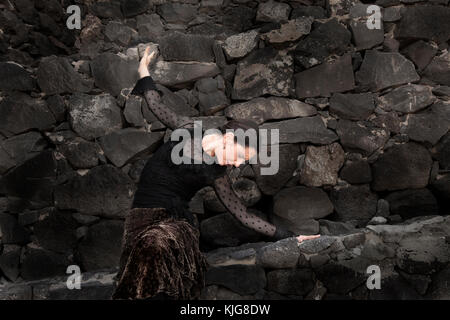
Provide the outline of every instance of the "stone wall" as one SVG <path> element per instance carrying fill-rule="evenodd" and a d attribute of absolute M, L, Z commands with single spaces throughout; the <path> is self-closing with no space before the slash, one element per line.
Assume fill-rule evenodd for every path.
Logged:
<path fill-rule="evenodd" d="M 223 208 L 211 188 L 202 189 L 191 201 L 191 210 L 197 214 L 202 234 L 202 248 L 211 264 L 203 297 L 321 298 L 448 297 L 450 184 L 450 52 L 450 10 L 448 0 L 413 1 L 399 0 L 357 1 L 320 0 L 288 1 L 206 0 L 60 1 L 15 0 L 0 3 L 0 260 L 1 298 L 16 290 L 28 297 L 47 297 L 48 278 L 64 276 L 68 265 L 79 265 L 83 271 L 95 275 L 103 269 L 110 284 L 119 258 L 124 216 L 130 206 L 143 164 L 170 133 L 141 99 L 128 93 L 137 79 L 138 61 L 146 45 L 158 45 L 161 55 L 151 72 L 167 106 L 182 114 L 202 120 L 205 127 L 215 127 L 233 118 L 250 118 L 266 129 L 280 129 L 280 169 L 276 175 L 262 176 L 257 165 L 236 172 L 233 186 L 253 213 L 300 234 L 321 234 L 325 236 L 296 248 L 292 238 L 269 244 L 264 237 L 244 227 Z M 379 264 L 388 291 L 366 291 L 366 267 Z M 82 30 L 67 29 L 65 9 L 73 3 L 81 7 Z M 381 29 L 367 29 L 367 6 L 376 3 L 382 11 Z M 39 289 L 29 283 L 42 283 Z"/>

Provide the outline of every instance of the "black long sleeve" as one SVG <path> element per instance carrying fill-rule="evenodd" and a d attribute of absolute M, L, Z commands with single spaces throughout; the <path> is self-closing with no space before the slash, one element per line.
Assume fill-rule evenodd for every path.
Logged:
<path fill-rule="evenodd" d="M 192 118 L 186 116 L 182 116 L 177 114 L 160 100 L 163 93 L 157 89 L 155 82 L 151 76 L 147 76 L 138 80 L 136 84 L 131 93 L 137 95 L 142 95 L 145 99 L 150 109 L 161 122 L 172 130 L 183 127 L 185 128 L 189 128 L 193 127 L 194 123 Z"/>

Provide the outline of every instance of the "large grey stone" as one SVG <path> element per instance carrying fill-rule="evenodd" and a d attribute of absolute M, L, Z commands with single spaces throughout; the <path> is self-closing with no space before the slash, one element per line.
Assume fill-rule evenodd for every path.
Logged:
<path fill-rule="evenodd" d="M 402 13 L 402 18 L 397 27 L 395 35 L 400 39 L 425 39 L 432 40 L 439 43 L 444 42 L 450 39 L 450 8 L 441 6 L 431 6 L 421 5 L 419 6 L 408 6 Z"/>
<path fill-rule="evenodd" d="M 206 284 L 209 285 L 214 284 L 223 286 L 239 294 L 252 294 L 257 292 L 266 286 L 266 276 L 264 270 L 261 266 L 233 265 L 228 266 L 212 267 L 206 273 Z"/>
<path fill-rule="evenodd" d="M 78 94 L 70 97 L 68 102 L 69 108 L 69 117 L 70 123 L 74 131 L 84 138 L 88 140 L 102 136 L 122 128 L 122 124 L 121 111 L 117 104 L 116 100 L 110 94 L 104 94 L 93 96 L 82 94 Z"/>
<path fill-rule="evenodd" d="M 138 78 L 138 60 L 135 58 L 124 57 L 108 52 L 107 53 L 103 53 L 97 56 L 90 64 L 92 73 L 96 86 L 114 96 L 118 96 L 123 88 L 133 87 Z"/>
<path fill-rule="evenodd" d="M 374 95 L 371 93 L 349 94 L 334 93 L 330 100 L 330 107 L 329 109 L 332 114 L 336 114 L 340 118 L 351 120 L 366 120 L 371 114 L 375 110 L 374 99 Z"/>
<path fill-rule="evenodd" d="M 411 140 L 427 143 L 429 145 L 435 145 L 443 135 L 447 133 L 450 127 L 450 103 L 440 101 L 421 112 L 404 116 L 404 120 L 400 131 L 407 134 Z"/>
<path fill-rule="evenodd" d="M 34 82 L 31 76 L 31 74 L 18 64 L 13 62 L 0 62 L 0 73 L 2 76 L 0 80 L 0 90 L 15 90 L 28 91 L 32 90 L 34 86 Z"/>
<path fill-rule="evenodd" d="M 122 247 L 123 223 L 122 221 L 114 220 L 104 220 L 89 227 L 88 232 L 86 236 L 79 245 L 80 258 L 84 269 L 90 271 L 101 269 L 110 269 L 118 266 Z"/>
<path fill-rule="evenodd" d="M 359 152 L 367 156 L 371 155 L 375 151 L 382 148 L 390 137 L 389 133 L 385 128 L 367 127 L 357 122 L 356 122 L 343 119 L 338 121 L 336 131 L 345 150 L 351 152 Z"/>
<path fill-rule="evenodd" d="M 422 109 L 428 106 L 434 102 L 435 98 L 431 91 L 431 87 L 419 85 L 411 84 L 394 89 L 389 93 L 378 98 L 378 105 L 385 110 L 388 111 L 394 110 L 403 113 L 413 113 Z"/>
<path fill-rule="evenodd" d="M 159 47 L 161 54 L 165 61 L 187 61 L 210 62 L 214 62 L 215 58 L 212 47 L 214 40 L 213 36 L 193 34 L 186 34 L 178 31 L 174 31 L 159 38 Z"/>
<path fill-rule="evenodd" d="M 34 129 L 45 130 L 50 129 L 56 121 L 54 116 L 47 106 L 45 100 L 31 98 L 31 97 L 23 93 L 16 92 L 3 99 L 0 103 L 0 133 L 7 137 Z"/>
<path fill-rule="evenodd" d="M 333 205 L 324 191 L 318 188 L 312 188 L 301 186 L 296 186 L 283 189 L 275 195 L 274 202 L 273 213 L 295 224 L 298 221 L 313 218 L 315 219 L 322 218 L 333 212 Z"/>
<path fill-rule="evenodd" d="M 374 50 L 367 50 L 364 59 L 359 71 L 356 74 L 356 80 L 360 87 L 372 91 L 379 91 L 389 87 L 408 83 L 418 81 L 420 78 L 416 71 L 413 63 L 398 53 L 382 52 Z"/>
<path fill-rule="evenodd" d="M 81 75 L 75 71 L 67 58 L 63 57 L 50 56 L 42 58 L 37 71 L 37 82 L 42 91 L 49 95 L 60 93 L 88 92 L 92 89 L 93 85 L 92 81 L 83 79 Z"/>
<path fill-rule="evenodd" d="M 429 65 L 425 68 L 423 76 L 431 80 L 436 83 L 443 85 L 450 86 L 450 72 L 449 68 L 450 60 L 450 53 L 446 52 L 440 56 L 435 56 Z"/>
<path fill-rule="evenodd" d="M 134 157 L 150 153 L 155 150 L 164 135 L 164 132 L 147 132 L 133 128 L 126 128 L 121 130 L 113 132 L 100 138 L 99 142 L 107 158 L 117 167 L 121 167 L 134 158 Z"/>
<path fill-rule="evenodd" d="M 278 2 L 271 0 L 270 1 L 264 2 L 259 4 L 256 16 L 256 21 L 267 22 L 276 22 L 285 21 L 288 19 L 291 9 L 289 5 L 285 3 Z"/>
<path fill-rule="evenodd" d="M 249 119 L 254 121 L 259 124 L 269 120 L 275 120 L 300 117 L 309 117 L 317 114 L 317 110 L 312 106 L 295 99 L 291 99 L 279 97 L 270 97 L 268 98 L 260 97 L 244 102 L 238 103 L 231 105 L 225 109 L 225 115 L 230 118 L 237 119 Z"/>
<path fill-rule="evenodd" d="M 55 189 L 55 206 L 61 209 L 70 210 L 76 210 L 81 213 L 92 215 L 111 217 L 124 217 L 131 204 L 134 191 L 134 185 L 129 177 L 120 170 L 110 165 L 102 165 L 94 168 L 84 175 L 78 175 L 73 177 L 66 183 Z"/>
<path fill-rule="evenodd" d="M 300 153 L 298 146 L 293 144 L 283 144 L 279 145 L 278 162 L 278 166 L 275 158 L 270 164 L 253 164 L 252 167 L 256 177 L 256 183 L 263 194 L 269 195 L 273 195 L 279 191 L 287 182 L 288 180 L 292 178 L 294 172 L 297 168 L 297 158 Z M 274 174 L 269 174 L 270 172 L 265 172 L 262 170 L 277 170 Z"/>
<path fill-rule="evenodd" d="M 423 146 L 413 142 L 393 146 L 384 151 L 384 152 L 372 166 L 373 179 L 372 188 L 376 191 L 405 189 L 410 188 L 420 188 L 424 187 L 428 184 L 432 161 L 430 154 Z M 404 166 L 406 162 L 408 165 Z"/>
<path fill-rule="evenodd" d="M 236 59 L 237 58 L 241 58 L 245 56 L 249 53 L 257 46 L 259 37 L 258 36 L 258 30 L 252 30 L 247 32 L 243 33 L 236 34 L 229 37 L 223 42 L 222 46 L 225 54 L 228 60 Z"/>
<path fill-rule="evenodd" d="M 333 203 L 339 221 L 357 220 L 360 221 L 368 221 L 376 214 L 378 197 L 377 195 L 371 192 L 369 185 L 351 186 L 334 188 L 331 192 L 330 198 Z"/>
<path fill-rule="evenodd" d="M 216 64 L 211 62 L 200 62 L 190 61 L 184 62 L 180 61 L 172 62 L 160 61 L 156 62 L 152 75 L 155 82 L 165 86 L 180 88 L 183 88 L 196 81 L 202 78 L 213 77 L 219 74 L 220 70 Z"/>
<path fill-rule="evenodd" d="M 294 51 L 294 57 L 295 61 L 305 68 L 309 68 L 325 61 L 331 54 L 342 55 L 350 44 L 351 34 L 343 24 L 339 23 L 336 19 L 332 19 L 315 27 L 305 38 L 299 41 Z"/>
<path fill-rule="evenodd" d="M 288 294 L 302 296 L 312 290 L 314 285 L 312 277 L 313 275 L 310 269 L 303 268 L 301 269 L 285 269 L 269 271 L 267 274 L 267 289 L 270 291 L 274 291 L 281 294 Z"/>
<path fill-rule="evenodd" d="M 338 139 L 337 135 L 331 130 L 327 129 L 323 121 L 320 116 L 316 116 L 312 117 L 298 118 L 277 122 L 269 122 L 261 125 L 259 129 L 267 129 L 269 133 L 273 129 L 279 129 L 279 143 L 289 143 L 308 142 L 316 144 L 330 144 Z"/>
<path fill-rule="evenodd" d="M 311 28 L 312 19 L 308 17 L 300 17 L 302 18 L 293 19 L 281 24 L 279 28 L 271 30 L 261 35 L 261 38 L 267 41 L 267 42 L 277 44 L 287 42 L 295 41 L 299 39 L 310 32 Z"/>
<path fill-rule="evenodd" d="M 236 74 L 234 80 L 232 95 L 232 99 L 248 100 L 266 94 L 278 96 L 289 96 L 292 89 L 293 61 L 292 56 L 285 50 L 277 50 L 271 47 L 266 47 L 252 52 L 244 58 L 240 60 L 237 65 Z"/>
<path fill-rule="evenodd" d="M 328 97 L 335 92 L 343 92 L 351 90 L 354 88 L 354 78 L 350 55 L 347 54 L 331 62 L 325 62 L 317 66 L 295 74 L 296 86 L 296 94 L 298 98 L 302 98 L 322 96 Z"/>
<path fill-rule="evenodd" d="M 305 157 L 303 166 L 300 172 L 300 183 L 312 187 L 318 187 L 324 185 L 334 185 L 337 183 L 338 173 L 344 162 L 345 154 L 341 146 L 337 143 L 332 143 L 334 144 L 323 146 L 308 146 L 305 153 Z"/>
<path fill-rule="evenodd" d="M 429 189 L 424 188 L 422 189 L 412 189 L 392 192 L 384 198 L 389 202 L 389 206 L 391 215 L 400 215 L 404 220 L 418 216 L 435 215 L 439 214 L 439 208 L 436 199 Z"/>

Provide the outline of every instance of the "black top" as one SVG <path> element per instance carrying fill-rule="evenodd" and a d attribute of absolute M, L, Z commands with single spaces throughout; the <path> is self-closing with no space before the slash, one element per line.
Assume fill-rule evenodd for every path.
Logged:
<path fill-rule="evenodd" d="M 160 147 L 147 162 L 142 172 L 133 203 L 133 208 L 140 207 L 145 207 L 150 208 L 161 207 L 165 208 L 176 217 L 191 217 L 188 207 L 189 202 L 196 192 L 206 186 L 213 186 L 214 180 L 226 174 L 227 167 L 215 163 L 211 164 L 195 164 L 191 158 L 187 157 L 185 158 L 189 163 L 174 164 L 171 157 L 173 147 L 183 141 L 171 141 L 169 140 Z M 193 129 L 186 129 L 190 131 L 193 137 Z M 180 155 L 185 156 L 181 150 Z"/>

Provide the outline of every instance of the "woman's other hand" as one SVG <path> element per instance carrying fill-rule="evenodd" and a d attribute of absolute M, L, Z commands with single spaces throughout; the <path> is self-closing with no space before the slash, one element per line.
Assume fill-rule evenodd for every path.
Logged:
<path fill-rule="evenodd" d="M 314 239 L 320 237 L 320 235 L 300 235 L 296 237 L 299 243 L 304 242 L 302 241 L 307 240 Z"/>
<path fill-rule="evenodd" d="M 155 60 L 158 54 L 158 50 L 156 47 L 155 49 L 151 51 L 151 49 L 149 45 L 145 50 L 145 51 L 142 58 L 141 58 L 138 70 L 140 78 L 142 78 L 150 75 L 148 70 L 148 66 Z"/>

